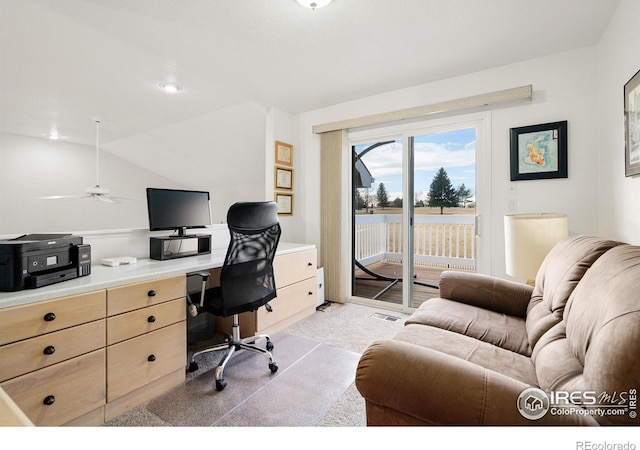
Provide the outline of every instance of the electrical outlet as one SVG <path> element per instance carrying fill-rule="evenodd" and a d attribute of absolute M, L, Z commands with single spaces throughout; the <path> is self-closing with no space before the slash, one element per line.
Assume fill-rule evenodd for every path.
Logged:
<path fill-rule="evenodd" d="M 508 211 L 511 212 L 516 212 L 517 210 L 517 201 L 515 200 L 509 200 L 508 205 Z"/>

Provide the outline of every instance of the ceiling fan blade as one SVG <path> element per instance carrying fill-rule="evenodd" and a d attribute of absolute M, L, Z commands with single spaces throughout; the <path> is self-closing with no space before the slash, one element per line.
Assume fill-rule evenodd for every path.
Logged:
<path fill-rule="evenodd" d="M 110 198 L 115 200 L 118 201 L 124 200 L 127 201 L 141 201 L 140 199 L 136 198 L 127 197 L 117 196 L 110 196 Z"/>
<path fill-rule="evenodd" d="M 93 195 L 94 199 L 102 201 L 108 203 L 114 204 L 118 203 L 115 199 L 102 195 Z"/>
<path fill-rule="evenodd" d="M 66 199 L 81 198 L 86 197 L 86 195 L 53 195 L 51 196 L 47 196 L 37 197 L 37 199 L 46 200 Z"/>

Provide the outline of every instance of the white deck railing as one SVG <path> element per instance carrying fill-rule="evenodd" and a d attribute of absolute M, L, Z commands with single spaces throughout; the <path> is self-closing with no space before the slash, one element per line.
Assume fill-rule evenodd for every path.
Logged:
<path fill-rule="evenodd" d="M 449 215 L 429 214 L 414 215 L 414 265 L 428 265 L 447 268 L 475 269 L 476 265 L 475 244 L 475 216 L 470 214 Z M 396 214 L 364 214 L 355 216 L 355 259 L 365 266 L 376 262 L 382 261 L 401 262 L 403 253 L 402 215 Z"/>

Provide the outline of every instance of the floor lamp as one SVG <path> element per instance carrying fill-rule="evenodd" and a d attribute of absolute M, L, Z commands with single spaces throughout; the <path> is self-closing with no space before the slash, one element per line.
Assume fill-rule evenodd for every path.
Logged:
<path fill-rule="evenodd" d="M 512 214 L 504 216 L 505 240 L 506 273 L 513 277 L 526 279 L 527 284 L 533 285 L 537 272 L 545 257 L 554 245 L 568 236 L 568 219 L 566 214 L 541 213 L 533 214 Z"/>

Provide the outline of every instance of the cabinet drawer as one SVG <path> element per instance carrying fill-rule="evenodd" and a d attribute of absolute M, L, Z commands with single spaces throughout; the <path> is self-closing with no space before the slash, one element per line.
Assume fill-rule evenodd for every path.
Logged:
<path fill-rule="evenodd" d="M 186 320 L 186 303 L 184 298 L 175 300 L 107 318 L 107 345 L 111 345 L 167 326 L 182 321 Z"/>
<path fill-rule="evenodd" d="M 100 320 L 62 330 L 0 347 L 0 382 L 32 371 L 43 368 L 104 347 L 105 343 L 105 319 Z"/>
<path fill-rule="evenodd" d="M 317 293 L 316 276 L 302 282 L 283 288 L 277 289 L 277 297 L 270 302 L 272 308 L 272 312 L 268 312 L 265 307 L 257 309 L 257 327 L 258 331 L 265 329 L 307 308 L 316 304 Z"/>
<path fill-rule="evenodd" d="M 176 370 L 186 366 L 186 322 L 181 322 L 108 347 L 107 348 L 107 401 L 110 402 L 134 390 L 160 378 Z"/>
<path fill-rule="evenodd" d="M 313 249 L 277 256 L 274 261 L 274 274 L 277 288 L 281 288 L 302 280 L 317 276 L 317 249 Z"/>
<path fill-rule="evenodd" d="M 100 350 L 6 381 L 0 385 L 35 425 L 44 426 L 56 426 L 64 424 L 105 404 L 105 349 Z"/>
<path fill-rule="evenodd" d="M 107 289 L 107 316 L 119 314 L 175 299 L 185 296 L 186 290 L 185 274 L 173 277 L 165 278 L 132 284 L 124 286 Z"/>
<path fill-rule="evenodd" d="M 76 325 L 104 318 L 106 313 L 105 296 L 105 290 L 93 292 L 29 304 L 0 309 L 0 345 L 63 329 Z"/>

